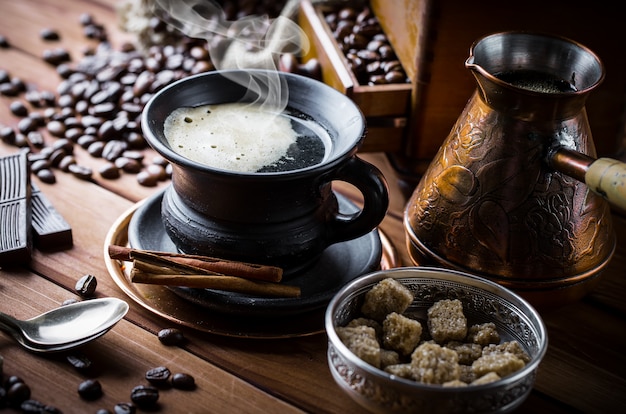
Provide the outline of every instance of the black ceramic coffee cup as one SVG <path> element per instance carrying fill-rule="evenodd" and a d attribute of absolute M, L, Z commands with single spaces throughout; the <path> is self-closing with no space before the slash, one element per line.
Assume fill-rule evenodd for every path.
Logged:
<path fill-rule="evenodd" d="M 316 165 L 282 172 L 238 172 L 216 168 L 188 159 L 172 149 L 164 133 L 164 121 L 175 110 L 184 107 L 254 101 L 255 97 L 241 82 L 232 80 L 234 75 L 239 79 L 262 74 L 263 70 L 234 70 L 209 72 L 184 78 L 157 92 L 145 106 L 142 116 L 142 127 L 147 143 L 172 164 L 172 184 L 165 189 L 161 209 L 162 219 L 167 233 L 179 250 L 189 254 L 198 254 L 282 267 L 286 276 L 297 272 L 313 263 L 329 245 L 361 237 L 375 229 L 382 220 L 388 207 L 387 183 L 379 169 L 355 156 L 366 132 L 365 120 L 359 108 L 347 97 L 324 83 L 294 74 L 275 72 L 287 83 L 289 94 L 287 107 L 307 116 L 328 132 L 331 143 L 325 159 Z M 360 190 L 363 196 L 363 208 L 350 215 L 339 211 L 338 202 L 330 184 L 335 180 L 348 182 Z"/>

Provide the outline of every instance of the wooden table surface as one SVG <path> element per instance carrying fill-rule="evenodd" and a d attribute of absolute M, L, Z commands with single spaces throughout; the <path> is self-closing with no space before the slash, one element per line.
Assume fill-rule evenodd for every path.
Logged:
<path fill-rule="evenodd" d="M 149 368 L 165 365 L 173 372 L 187 372 L 195 377 L 197 387 L 194 391 L 162 390 L 159 411 L 171 413 L 238 412 L 282 412 L 357 413 L 363 411 L 334 384 L 327 366 L 326 357 L 327 341 L 324 333 L 286 339 L 261 339 L 237 338 L 181 327 L 187 339 L 183 346 L 165 346 L 156 338 L 160 329 L 177 326 L 134 302 L 118 287 L 105 266 L 104 244 L 106 236 L 118 218 L 136 203 L 168 185 L 166 181 L 154 187 L 140 186 L 133 174 L 125 174 L 117 180 L 104 180 L 94 173 L 92 180 L 83 180 L 57 170 L 55 184 L 47 184 L 32 178 L 72 227 L 74 242 L 72 249 L 55 252 L 33 251 L 31 264 L 0 269 L 0 310 L 23 320 L 58 306 L 66 299 L 79 297 L 75 290 L 76 281 L 84 274 L 96 275 L 98 282 L 97 297 L 113 296 L 126 300 L 131 305 L 128 315 L 108 333 L 79 350 L 93 362 L 92 370 L 85 374 L 71 366 L 62 354 L 43 356 L 24 351 L 8 334 L 0 333 L 0 354 L 4 360 L 4 375 L 18 375 L 31 387 L 32 398 L 58 408 L 65 413 L 92 413 L 101 408 L 112 410 L 116 403 L 130 401 L 130 389 L 145 382 L 144 375 Z M 626 406 L 626 282 L 624 276 L 626 265 L 626 220 L 616 212 L 613 219 L 618 240 L 616 253 L 596 289 L 582 300 L 542 314 L 548 327 L 549 349 L 539 371 L 535 388 L 519 412 L 584 413 L 609 413 Z M 61 80 L 53 67 L 41 59 L 44 49 L 63 45 L 77 61 L 90 41 L 83 36 L 78 17 L 86 11 L 106 27 L 113 45 L 117 47 L 129 37 L 116 27 L 115 3 L 104 0 L 81 1 L 77 0 L 0 0 L 0 34 L 8 40 L 10 47 L 0 48 L 0 68 L 25 81 L 29 88 L 54 91 Z M 391 202 L 388 214 L 380 227 L 395 246 L 399 265 L 409 265 L 402 222 L 405 199 L 383 154 L 371 153 L 362 156 L 383 169 L 390 185 Z M 84 401 L 77 393 L 78 385 L 87 378 L 96 378 L 102 385 L 105 394 L 97 401 Z M 0 124 L 16 128 L 19 118 L 10 113 L 10 102 L 24 98 L 0 96 Z M 76 156 L 80 163 L 96 169 L 104 161 L 92 157 L 76 145 Z M 57 29 L 62 39 L 55 43 L 44 42 L 38 34 L 45 28 Z M 0 156 L 17 153 L 16 147 L 0 142 Z M 357 200 L 353 191 L 340 185 L 337 190 Z M 47 144 L 56 140 L 44 132 Z"/>

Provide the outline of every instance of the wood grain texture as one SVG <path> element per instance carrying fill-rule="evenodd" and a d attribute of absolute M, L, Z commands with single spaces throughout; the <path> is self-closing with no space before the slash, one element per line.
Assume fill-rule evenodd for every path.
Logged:
<path fill-rule="evenodd" d="M 116 402 L 129 401 L 131 387 L 144 383 L 145 370 L 164 364 L 174 371 L 193 373 L 198 384 L 196 391 L 164 390 L 161 394 L 161 412 L 268 412 L 361 413 L 360 407 L 345 395 L 333 381 L 326 363 L 326 336 L 322 334 L 283 340 L 253 340 L 225 337 L 182 328 L 188 341 L 181 347 L 165 347 L 156 338 L 158 331 L 171 325 L 169 321 L 151 313 L 128 299 L 108 274 L 104 260 L 104 240 L 113 223 L 136 202 L 155 193 L 170 183 L 164 182 L 155 187 L 141 187 L 131 173 L 116 180 L 94 179 L 87 182 L 58 171 L 56 184 L 37 183 L 41 190 L 73 228 L 74 246 L 69 250 L 43 253 L 35 249 L 30 265 L 0 270 L 0 309 L 19 318 L 28 318 L 59 305 L 63 300 L 79 297 L 73 289 L 77 280 L 88 272 L 98 279 L 97 296 L 112 296 L 129 301 L 131 308 L 126 317 L 109 333 L 81 350 L 93 360 L 96 369 L 93 374 L 103 385 L 106 394 L 96 402 L 82 401 L 77 394 L 78 384 L 89 376 L 73 369 L 61 355 L 46 357 L 25 352 L 6 334 L 0 332 L 0 353 L 4 358 L 4 373 L 21 375 L 33 389 L 33 397 L 62 409 L 64 413 L 94 412 L 99 408 L 112 408 Z M 549 350 L 539 372 L 535 389 L 518 412 L 573 412 L 605 413 L 626 405 L 626 353 L 626 282 L 623 276 L 626 265 L 626 218 L 616 213 L 613 217 L 618 240 L 616 252 L 596 289 L 581 301 L 542 315 L 548 328 Z M 77 57 L 89 42 L 82 36 L 78 20 L 82 12 L 89 12 L 106 27 L 115 44 L 119 45 L 128 38 L 116 29 L 115 1 L 0 0 L 0 34 L 6 35 L 13 47 L 0 50 L 0 68 L 18 75 L 32 87 L 41 90 L 55 90 L 60 80 L 53 68 L 40 58 L 45 47 L 64 45 Z M 402 264 L 410 265 L 402 220 L 406 200 L 385 154 L 367 153 L 361 157 L 377 165 L 388 179 L 390 193 L 390 209 L 380 227 L 393 243 Z M 0 96 L 0 124 L 15 127 L 20 119 L 9 113 L 9 105 L 15 98 Z M 39 31 L 46 27 L 57 28 L 61 34 L 61 42 L 49 44 L 39 39 Z M 346 183 L 336 183 L 335 189 L 359 204 L 361 194 Z M 95 169 L 103 162 L 76 147 L 78 161 Z M 12 154 L 18 149 L 0 142 L 0 155 Z M 468 45 L 459 45 L 458 49 L 466 51 Z M 146 150 L 146 158 L 155 154 Z"/>

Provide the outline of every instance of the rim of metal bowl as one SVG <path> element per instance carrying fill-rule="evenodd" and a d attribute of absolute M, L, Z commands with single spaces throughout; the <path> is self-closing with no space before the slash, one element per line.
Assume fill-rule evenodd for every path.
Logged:
<path fill-rule="evenodd" d="M 545 355 L 548 345 L 547 329 L 540 315 L 532 305 L 514 292 L 494 282 L 479 277 L 455 270 L 432 267 L 404 267 L 377 271 L 359 277 L 343 287 L 330 301 L 325 313 L 325 327 L 329 339 L 342 355 L 357 367 L 380 380 L 392 383 L 396 386 L 415 388 L 423 388 L 431 392 L 450 392 L 467 393 L 500 387 L 504 381 L 509 382 L 516 382 L 536 369 Z M 526 319 L 526 323 L 534 329 L 534 333 L 540 345 L 538 351 L 522 369 L 497 381 L 479 385 L 469 385 L 465 387 L 443 387 L 438 384 L 428 384 L 395 376 L 367 363 L 357 356 L 345 346 L 336 333 L 334 323 L 334 315 L 338 308 L 347 298 L 387 277 L 399 279 L 429 279 L 446 280 L 467 285 L 483 290 L 500 297 L 516 309 L 521 316 Z"/>

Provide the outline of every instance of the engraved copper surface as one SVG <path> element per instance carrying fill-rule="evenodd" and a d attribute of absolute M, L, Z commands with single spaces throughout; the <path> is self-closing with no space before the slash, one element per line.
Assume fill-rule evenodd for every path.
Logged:
<path fill-rule="evenodd" d="M 498 80 L 483 70 L 477 70 L 469 66 L 476 78 L 478 86 L 414 192 L 407 205 L 405 227 L 407 231 L 409 250 L 416 263 L 434 263 L 492 277 L 512 287 L 550 289 L 594 279 L 613 254 L 615 241 L 608 203 L 578 180 L 553 170 L 546 159 L 552 148 L 563 147 L 595 157 L 595 150 L 584 106 L 584 99 L 595 85 L 577 84 L 582 89 L 575 93 L 549 94 L 528 93 Z"/>

